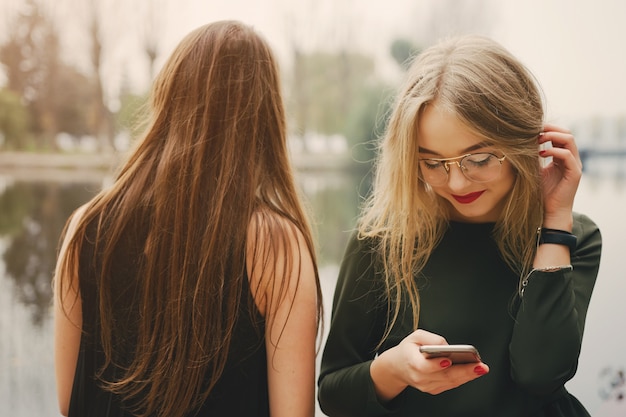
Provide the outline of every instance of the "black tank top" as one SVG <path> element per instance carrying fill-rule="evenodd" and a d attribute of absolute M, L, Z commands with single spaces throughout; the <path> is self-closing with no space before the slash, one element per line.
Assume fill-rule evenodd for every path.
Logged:
<path fill-rule="evenodd" d="M 249 282 L 246 276 L 241 293 L 239 316 L 235 326 L 228 358 L 223 374 L 217 384 L 199 410 L 188 416 L 231 416 L 244 417 L 269 416 L 269 408 L 266 355 L 263 320 L 261 313 L 254 306 L 252 312 L 247 310 L 255 304 L 249 302 L 250 296 Z M 124 408 L 119 397 L 102 389 L 96 377 L 96 373 L 105 362 L 100 341 L 97 277 L 98 270 L 97 259 L 94 263 L 94 228 L 92 224 L 84 241 L 80 259 L 79 278 L 83 312 L 83 330 L 70 404 L 69 417 L 129 417 L 134 415 Z M 116 251 L 112 274 L 123 278 L 121 282 L 132 282 L 136 277 L 142 246 L 132 242 L 142 242 L 142 238 L 134 239 L 130 238 L 120 244 Z M 132 318 L 138 314 L 130 292 L 120 291 L 115 301 L 121 312 L 120 317 L 128 318 L 128 334 L 132 334 L 134 324 Z"/>

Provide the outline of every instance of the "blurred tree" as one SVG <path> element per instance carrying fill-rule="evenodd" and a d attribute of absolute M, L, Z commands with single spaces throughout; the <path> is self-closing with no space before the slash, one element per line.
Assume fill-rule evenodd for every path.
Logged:
<path fill-rule="evenodd" d="M 54 112 L 58 100 L 62 95 L 58 88 L 57 78 L 60 73 L 60 47 L 58 34 L 50 19 L 44 13 L 37 0 L 25 0 L 24 6 L 13 22 L 9 38 L 0 48 L 0 60 L 4 65 L 7 78 L 7 89 L 20 96 L 31 115 L 31 123 L 30 129 L 34 135 L 36 146 L 46 148 L 55 147 L 54 140 L 59 131 L 59 127 Z"/>
<path fill-rule="evenodd" d="M 350 53 L 343 51 L 336 53 L 319 51 L 307 54 L 296 51 L 290 90 L 288 96 L 289 113 L 295 116 L 293 125 L 298 135 L 313 132 L 329 135 L 340 134 L 346 138 L 351 158 L 355 163 L 351 169 L 362 178 L 357 191 L 358 197 L 368 196 L 371 186 L 371 169 L 375 157 L 377 142 L 385 127 L 389 105 L 391 89 L 376 75 L 374 58 L 357 53 Z"/>
<path fill-rule="evenodd" d="M 102 24 L 103 15 L 100 10 L 101 2 L 98 0 L 89 0 L 87 3 L 89 16 L 88 19 L 88 36 L 91 43 L 90 50 L 90 55 L 92 70 L 94 81 L 94 93 L 92 97 L 91 115 L 90 120 L 93 125 L 95 134 L 102 151 L 110 152 L 114 150 L 114 128 L 113 115 L 105 101 L 104 84 L 102 73 L 102 69 L 104 57 L 104 36 L 102 32 Z"/>
<path fill-rule="evenodd" d="M 141 116 L 144 114 L 147 95 L 138 95 L 134 94 L 129 91 L 126 91 L 121 94 L 120 103 L 120 107 L 115 116 L 115 122 L 116 132 L 125 131 L 129 132 L 131 140 L 137 139 L 137 138 L 143 131 L 145 119 Z"/>
<path fill-rule="evenodd" d="M 390 49 L 391 55 L 397 63 L 401 66 L 403 70 L 407 69 L 410 63 L 412 57 L 413 57 L 421 51 L 421 48 L 420 48 L 408 39 L 401 38 L 393 41 Z"/>
<path fill-rule="evenodd" d="M 138 0 L 129 3 L 122 0 L 89 0 L 83 3 L 87 8 L 87 31 L 90 44 L 90 62 L 93 75 L 95 91 L 91 108 L 91 119 L 102 150 L 109 151 L 115 150 L 115 135 L 121 131 L 130 129 L 131 138 L 137 133 L 137 128 L 132 119 L 144 100 L 141 94 L 136 94 L 128 83 L 127 74 L 122 74 L 122 86 L 118 88 L 111 84 L 111 80 L 104 76 L 105 72 L 110 73 L 110 67 L 105 71 L 105 64 L 109 64 L 115 59 L 112 53 L 118 51 L 121 44 L 136 41 L 148 64 L 148 78 L 153 79 L 156 69 L 156 63 L 161 47 L 161 37 L 167 21 L 166 13 L 167 7 L 166 0 Z M 124 16 L 118 16 L 121 9 L 128 11 Z M 183 2 L 179 0 L 176 7 L 181 7 Z M 124 64 L 118 68 L 125 68 Z"/>
<path fill-rule="evenodd" d="M 89 122 L 89 106 L 92 100 L 94 88 L 94 82 L 86 76 L 74 68 L 65 64 L 61 64 L 62 70 L 57 78 L 57 90 L 62 92 L 57 99 L 55 110 L 58 126 L 60 131 L 65 132 L 75 137 L 79 137 L 85 135 L 91 135 L 93 132 L 92 127 Z"/>
<path fill-rule="evenodd" d="M 4 118 L 13 120 L 4 124 L 10 124 L 12 131 L 6 133 L 7 145 L 15 149 L 25 149 L 29 147 L 56 149 L 56 137 L 59 132 L 65 132 L 75 137 L 92 133 L 89 110 L 94 91 L 94 83 L 75 68 L 62 61 L 60 42 L 56 28 L 35 0 L 25 0 L 25 6 L 14 20 L 10 38 L 0 48 L 0 60 L 4 65 L 7 75 L 7 89 L 27 111 L 27 118 L 16 113 L 18 106 L 13 102 L 11 116 L 4 112 Z M 6 95 L 3 100 L 11 100 Z M 3 107 L 10 104 L 3 102 Z M 28 140 L 31 136 L 35 140 Z"/>
<path fill-rule="evenodd" d="M 142 47 L 148 61 L 149 79 L 152 80 L 156 74 L 156 60 L 159 54 L 160 47 L 159 36 L 165 28 L 167 20 L 164 14 L 166 7 L 165 0 L 146 0 L 141 6 L 146 7 L 140 13 L 141 19 L 138 19 L 142 28 Z M 177 2 L 180 7 L 180 0 Z"/>
<path fill-rule="evenodd" d="M 352 153 L 356 160 L 360 162 L 369 162 L 374 155 L 374 149 L 378 140 L 384 132 L 391 105 L 391 98 L 393 91 L 390 87 L 379 83 L 364 86 L 358 93 L 354 101 L 354 105 L 348 115 L 345 126 L 344 132 L 347 138 L 351 139 L 350 146 L 364 145 L 353 149 Z"/>
<path fill-rule="evenodd" d="M 307 55 L 295 49 L 293 73 L 290 85 L 289 97 L 290 113 L 294 115 L 294 128 L 298 133 L 315 132 L 326 134 L 340 133 L 345 135 L 347 115 L 355 104 L 360 91 L 374 76 L 374 62 L 372 58 L 361 54 L 345 52 L 335 53 L 318 51 Z"/>
<path fill-rule="evenodd" d="M 346 122 L 345 135 L 350 146 L 352 159 L 356 162 L 355 171 L 361 178 L 357 191 L 360 197 L 366 197 L 371 192 L 372 178 L 372 170 L 377 152 L 378 143 L 384 132 L 391 107 L 392 89 L 380 82 L 364 86 L 359 92 L 348 116 Z"/>
<path fill-rule="evenodd" d="M 28 147 L 29 133 L 29 115 L 28 111 L 21 102 L 19 95 L 6 89 L 0 89 L 0 122 L 0 148 L 19 150 Z"/>
<path fill-rule="evenodd" d="M 321 266 L 338 263 L 345 248 L 348 238 L 357 218 L 360 202 L 358 193 L 346 186 L 324 188 L 312 194 L 309 198 L 312 212 L 315 213 L 315 227 L 318 235 L 323 238 L 318 241 L 318 261 Z M 353 184 L 353 176 L 348 179 L 348 184 Z"/>

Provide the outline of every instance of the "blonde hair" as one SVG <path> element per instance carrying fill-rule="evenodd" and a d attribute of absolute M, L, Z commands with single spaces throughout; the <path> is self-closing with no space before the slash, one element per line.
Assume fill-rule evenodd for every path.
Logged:
<path fill-rule="evenodd" d="M 401 309 L 401 300 L 408 299 L 412 309 L 414 329 L 419 325 L 419 294 L 416 280 L 445 231 L 448 223 L 448 203 L 434 193 L 428 185 L 419 179 L 418 148 L 418 127 L 424 107 L 433 103 L 454 115 L 475 134 L 504 153 L 514 169 L 515 180 L 501 215 L 495 226 L 494 236 L 503 257 L 512 270 L 521 276 L 530 268 L 536 247 L 535 233 L 542 220 L 543 212 L 537 138 L 542 130 L 544 114 L 542 98 L 538 84 L 528 69 L 499 44 L 485 37 L 471 35 L 446 39 L 422 52 L 413 62 L 398 96 L 380 145 L 372 194 L 366 202 L 358 226 L 360 238 L 377 237 L 387 295 L 388 317 L 384 340 L 398 317 Z"/>
<path fill-rule="evenodd" d="M 250 227 L 261 248 L 253 250 L 254 264 L 280 271 L 279 253 L 291 253 L 297 229 L 301 232 L 315 264 L 312 233 L 296 187 L 286 145 L 286 125 L 277 64 L 270 47 L 252 28 L 235 21 L 222 21 L 203 26 L 191 32 L 178 45 L 155 80 L 151 94 L 151 117 L 146 132 L 122 168 L 113 186 L 103 191 L 89 203 L 60 262 L 59 282 L 78 275 L 82 245 L 87 236 L 95 235 L 99 321 L 105 360 L 99 375 L 102 379 L 107 367 L 113 367 L 119 371 L 114 380 L 103 380 L 104 388 L 120 395 L 142 415 L 182 416 L 199 406 L 220 378 L 228 355 L 246 273 L 246 251 Z M 137 333 L 130 360 L 120 358 L 117 343 L 123 333 L 126 319 L 116 308 L 112 273 L 114 258 L 129 240 L 141 245 L 136 288 Z M 284 296 L 285 288 L 277 284 L 277 300 Z M 321 297 L 318 273 L 315 267 L 318 301 Z M 288 270 L 300 260 L 286 259 Z M 320 302 L 317 313 L 318 324 L 322 315 Z"/>

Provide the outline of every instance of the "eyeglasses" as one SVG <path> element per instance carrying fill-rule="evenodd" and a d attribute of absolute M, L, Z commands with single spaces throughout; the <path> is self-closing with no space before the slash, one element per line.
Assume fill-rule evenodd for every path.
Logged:
<path fill-rule="evenodd" d="M 467 179 L 474 182 L 482 183 L 494 180 L 500 175 L 502 163 L 507 156 L 499 157 L 491 153 L 474 153 L 451 158 L 427 158 L 419 159 L 420 169 L 420 176 L 423 181 L 431 185 L 438 186 L 447 182 L 451 164 L 456 164 Z"/>

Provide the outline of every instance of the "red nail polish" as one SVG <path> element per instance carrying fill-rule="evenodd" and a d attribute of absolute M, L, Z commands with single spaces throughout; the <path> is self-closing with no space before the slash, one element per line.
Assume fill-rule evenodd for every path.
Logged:
<path fill-rule="evenodd" d="M 483 375 L 487 373 L 485 369 L 480 366 L 476 366 L 474 369 L 474 372 L 478 375 Z"/>
<path fill-rule="evenodd" d="M 440 362 L 440 366 L 443 368 L 445 368 L 451 365 L 451 361 L 449 360 L 445 359 Z"/>
<path fill-rule="evenodd" d="M 539 150 L 539 155 L 542 156 L 546 154 L 546 151 L 545 150 L 541 150 L 540 152 Z"/>

